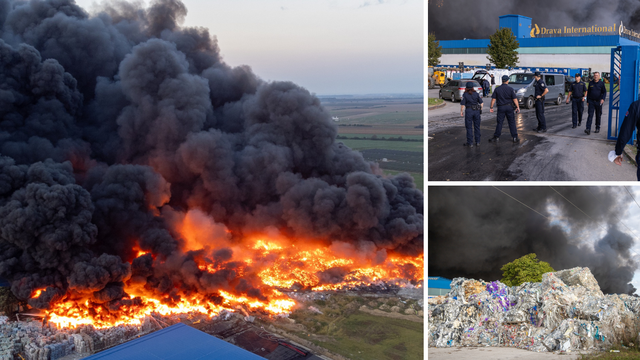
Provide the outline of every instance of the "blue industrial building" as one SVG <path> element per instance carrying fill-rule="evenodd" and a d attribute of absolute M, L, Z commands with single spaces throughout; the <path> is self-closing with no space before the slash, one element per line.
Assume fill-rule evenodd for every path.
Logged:
<path fill-rule="evenodd" d="M 176 360 L 180 359 L 205 360 L 225 360 L 229 359 L 242 360 L 264 360 L 264 358 L 222 340 L 181 323 L 174 325 L 85 358 L 85 360 Z"/>
<path fill-rule="evenodd" d="M 635 37 L 636 33 L 624 28 L 624 24 L 611 24 L 607 26 L 593 26 L 581 28 L 563 26 L 555 29 L 547 29 L 531 23 L 533 19 L 525 16 L 509 14 L 499 17 L 499 28 L 510 28 L 519 41 L 519 67 L 529 70 L 538 70 L 571 74 L 575 71 L 592 69 L 592 71 L 609 72 L 611 57 L 611 50 L 619 46 L 632 45 L 638 45 L 640 39 Z M 457 68 L 460 62 L 469 67 L 484 67 L 490 62 L 487 58 L 487 47 L 490 43 L 489 39 L 465 39 L 457 40 L 440 41 L 442 49 L 441 65 Z"/>
<path fill-rule="evenodd" d="M 451 290 L 450 285 L 452 280 L 442 277 L 428 277 L 428 297 L 438 296 L 445 295 Z"/>

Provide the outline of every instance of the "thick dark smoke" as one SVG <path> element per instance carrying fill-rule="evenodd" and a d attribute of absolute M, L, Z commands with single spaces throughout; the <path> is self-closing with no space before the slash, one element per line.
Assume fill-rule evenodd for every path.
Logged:
<path fill-rule="evenodd" d="M 14 294 L 28 300 L 36 289 L 45 289 L 39 297 L 28 301 L 40 309 L 61 298 L 88 298 L 111 309 L 132 301 L 125 296 L 125 285 L 142 287 L 174 301 L 182 294 L 227 289 L 261 299 L 260 281 L 237 271 L 230 248 L 213 249 L 210 253 L 187 251 L 173 221 L 178 215 L 196 207 L 229 230 L 233 241 L 241 241 L 244 235 L 270 228 L 287 237 L 349 244 L 382 257 L 387 253 L 416 254 L 423 252 L 423 196 L 407 174 L 385 178 L 375 164 L 365 161 L 362 155 L 335 141 L 337 130 L 328 113 L 310 92 L 290 82 L 264 82 L 247 66 L 232 67 L 222 62 L 216 39 L 206 29 L 181 27 L 188 10 L 179 0 L 155 0 L 146 8 L 120 1 L 103 3 L 101 12 L 91 15 L 70 0 L 0 0 L 0 275 L 10 280 Z M 198 258 L 208 258 L 220 270 L 206 275 L 196 266 Z M 342 275 L 326 273 L 327 281 Z M 138 256 L 134 248 L 151 253 Z"/>
<path fill-rule="evenodd" d="M 633 238 L 620 230 L 621 225 L 618 221 L 626 212 L 628 196 L 622 188 L 606 187 L 556 187 L 554 188 L 579 208 L 574 207 L 551 188 L 537 187 L 505 187 L 499 188 L 547 217 L 560 218 L 559 222 L 551 222 L 492 187 L 433 187 L 429 187 L 428 274 L 432 276 L 481 278 L 487 280 L 501 279 L 503 265 L 529 253 L 536 253 L 541 260 L 549 262 L 554 269 L 559 270 L 578 266 L 589 267 L 605 293 L 634 293 L 635 289 L 630 283 L 638 265 L 631 250 L 635 242 Z M 603 232 L 603 225 L 608 231 L 596 242 L 587 239 Z"/>
<path fill-rule="evenodd" d="M 621 21 L 630 29 L 640 30 L 640 2 L 633 0 L 589 0 L 577 2 L 566 2 L 550 0 L 532 1 L 513 1 L 491 0 L 476 1 L 460 0 L 428 0 L 428 33 L 435 33 L 437 40 L 487 39 L 499 28 L 499 15 L 516 14 L 531 17 L 533 24 L 548 28 L 560 28 L 564 26 L 572 26 L 589 27 L 593 25 L 604 26 L 613 26 L 614 23 L 619 25 Z"/>

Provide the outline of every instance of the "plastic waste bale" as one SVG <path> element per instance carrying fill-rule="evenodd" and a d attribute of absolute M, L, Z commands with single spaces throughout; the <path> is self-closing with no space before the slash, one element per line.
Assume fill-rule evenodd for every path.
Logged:
<path fill-rule="evenodd" d="M 591 291 L 593 291 L 595 296 L 604 296 L 599 286 L 597 281 L 590 271 L 588 267 L 576 267 L 574 268 L 568 269 L 555 272 L 555 276 L 562 280 L 566 285 L 571 286 L 575 286 L 579 285 Z"/>

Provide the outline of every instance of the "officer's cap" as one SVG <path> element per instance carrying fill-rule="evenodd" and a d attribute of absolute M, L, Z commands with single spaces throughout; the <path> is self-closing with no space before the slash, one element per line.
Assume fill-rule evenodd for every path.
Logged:
<path fill-rule="evenodd" d="M 502 76 L 502 81 L 507 81 L 509 80 L 509 76 L 505 75 Z"/>
<path fill-rule="evenodd" d="M 467 82 L 466 85 L 466 89 L 473 89 L 474 87 L 474 83 L 472 82 Z"/>
<path fill-rule="evenodd" d="M 581 77 L 581 73 L 577 73 L 576 72 L 575 77 Z"/>
<path fill-rule="evenodd" d="M 536 71 L 534 75 L 537 76 L 541 76 L 541 73 L 538 71 Z"/>

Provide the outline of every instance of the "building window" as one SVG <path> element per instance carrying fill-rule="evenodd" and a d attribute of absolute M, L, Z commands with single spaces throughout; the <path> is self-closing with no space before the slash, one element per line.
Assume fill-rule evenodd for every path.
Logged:
<path fill-rule="evenodd" d="M 482 54 L 486 53 L 486 48 L 443 48 L 442 50 L 442 54 Z"/>

